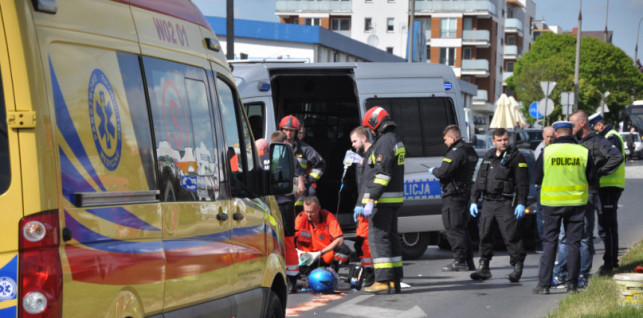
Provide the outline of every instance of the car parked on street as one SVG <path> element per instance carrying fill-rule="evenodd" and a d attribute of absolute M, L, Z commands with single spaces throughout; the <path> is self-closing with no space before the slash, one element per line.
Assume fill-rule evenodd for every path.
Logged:
<path fill-rule="evenodd" d="M 639 133 L 638 132 L 634 132 L 634 144 L 635 146 L 632 157 L 639 159 L 643 159 L 643 142 Z M 620 133 L 623 140 L 626 156 L 628 159 L 630 155 L 630 150 L 627 146 L 627 141 L 630 134 L 630 132 L 624 132 Z"/>

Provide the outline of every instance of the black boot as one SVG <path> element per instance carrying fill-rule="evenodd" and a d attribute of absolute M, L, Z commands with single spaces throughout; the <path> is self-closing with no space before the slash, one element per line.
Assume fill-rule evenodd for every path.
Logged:
<path fill-rule="evenodd" d="M 455 261 L 443 267 L 442 270 L 444 272 L 453 272 L 466 271 L 468 270 L 468 266 L 464 261 L 458 260 L 456 259 Z"/>
<path fill-rule="evenodd" d="M 519 282 L 520 279 L 522 274 L 523 268 L 523 262 L 518 261 L 514 266 L 514 271 L 506 276 L 506 277 L 510 282 L 514 283 Z"/>
<path fill-rule="evenodd" d="M 471 279 L 476 280 L 487 280 L 491 278 L 492 276 L 490 272 L 489 265 L 489 261 L 484 259 L 480 259 L 480 267 L 478 271 L 474 272 L 470 275 Z"/>
<path fill-rule="evenodd" d="M 473 256 L 473 252 L 471 251 L 470 250 L 467 254 L 466 265 L 467 263 L 468 271 L 475 271 L 475 265 Z"/>
<path fill-rule="evenodd" d="M 364 287 L 368 287 L 372 285 L 375 282 L 374 269 L 373 267 L 365 267 L 364 270 L 363 277 L 364 277 L 362 286 Z"/>
<path fill-rule="evenodd" d="M 297 293 L 298 289 L 298 276 L 292 276 L 288 275 L 287 278 L 288 291 L 290 294 L 294 294 Z"/>

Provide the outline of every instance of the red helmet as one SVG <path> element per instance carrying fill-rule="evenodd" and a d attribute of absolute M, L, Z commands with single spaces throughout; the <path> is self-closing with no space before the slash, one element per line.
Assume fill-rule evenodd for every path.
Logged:
<path fill-rule="evenodd" d="M 383 108 L 379 106 L 374 106 L 368 110 L 364 116 L 362 125 L 369 128 L 373 130 L 377 130 L 384 121 L 391 120 L 389 113 Z"/>
<path fill-rule="evenodd" d="M 300 126 L 299 120 L 294 116 L 292 115 L 287 115 L 281 119 L 279 126 L 280 129 L 286 129 L 299 130 Z"/>

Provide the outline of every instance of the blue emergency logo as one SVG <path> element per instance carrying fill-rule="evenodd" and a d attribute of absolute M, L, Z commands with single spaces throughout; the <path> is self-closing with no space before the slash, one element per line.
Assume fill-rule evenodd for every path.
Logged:
<path fill-rule="evenodd" d="M 101 160 L 106 168 L 111 171 L 115 170 L 118 167 L 121 156 L 122 137 L 121 126 L 118 103 L 109 79 L 101 69 L 95 69 L 92 73 L 89 80 L 89 90 L 88 95 L 90 123 L 96 148 Z"/>
<path fill-rule="evenodd" d="M 11 278 L 9 277 L 0 277 L 0 301 L 5 301 L 15 299 L 17 294 L 17 285 L 15 281 Z"/>

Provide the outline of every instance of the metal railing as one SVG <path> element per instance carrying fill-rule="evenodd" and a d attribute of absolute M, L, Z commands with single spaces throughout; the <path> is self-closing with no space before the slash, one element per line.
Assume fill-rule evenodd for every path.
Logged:
<path fill-rule="evenodd" d="M 415 7 L 416 11 L 435 11 L 439 12 L 446 11 L 463 11 L 467 12 L 476 11 L 487 11 L 497 16 L 497 8 L 493 2 L 489 0 L 465 0 L 443 1 L 420 0 L 416 0 Z"/>
<path fill-rule="evenodd" d="M 509 18 L 505 20 L 505 32 L 507 32 L 513 30 L 517 30 L 518 32 L 522 32 L 523 28 L 522 20 L 521 22 L 519 19 L 513 18 Z"/>
<path fill-rule="evenodd" d="M 300 11 L 305 12 L 336 12 L 340 11 L 347 12 L 351 12 L 352 8 L 352 1 L 336 0 L 276 0 L 276 12 L 296 12 Z"/>
<path fill-rule="evenodd" d="M 487 30 L 467 30 L 463 31 L 463 36 L 462 40 L 465 41 L 469 41 L 488 42 L 490 39 L 490 32 Z"/>
<path fill-rule="evenodd" d="M 477 90 L 477 95 L 473 97 L 473 100 L 478 101 L 487 101 L 488 97 L 488 93 L 487 90 Z"/>
<path fill-rule="evenodd" d="M 462 67 L 461 67 L 463 71 L 489 71 L 489 61 L 485 59 L 478 59 L 474 60 L 462 60 Z"/>
<path fill-rule="evenodd" d="M 504 47 L 504 51 L 503 54 L 506 55 L 518 55 L 518 47 L 515 45 L 507 45 Z"/>

